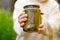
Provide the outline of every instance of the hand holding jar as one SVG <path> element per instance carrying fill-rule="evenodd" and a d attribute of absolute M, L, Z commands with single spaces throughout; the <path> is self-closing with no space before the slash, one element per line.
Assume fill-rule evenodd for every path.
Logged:
<path fill-rule="evenodd" d="M 23 30 L 26 32 L 34 32 L 38 31 L 38 33 L 42 33 L 44 30 L 44 28 L 42 24 L 42 20 L 41 15 L 43 15 L 43 13 L 41 13 L 41 12 L 38 5 L 28 5 L 24 7 L 25 11 L 26 12 L 23 12 L 19 15 L 18 20 L 19 18 L 19 22 L 21 26 L 22 28 L 23 26 Z"/>

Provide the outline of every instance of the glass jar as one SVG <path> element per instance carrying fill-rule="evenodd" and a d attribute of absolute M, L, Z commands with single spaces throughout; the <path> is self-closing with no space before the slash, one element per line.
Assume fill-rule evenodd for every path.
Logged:
<path fill-rule="evenodd" d="M 39 26 L 42 22 L 41 13 L 40 6 L 36 5 L 28 5 L 24 6 L 25 13 L 29 16 L 26 18 L 28 18 L 25 25 L 24 24 L 23 30 L 26 32 L 36 32 L 38 30 Z"/>

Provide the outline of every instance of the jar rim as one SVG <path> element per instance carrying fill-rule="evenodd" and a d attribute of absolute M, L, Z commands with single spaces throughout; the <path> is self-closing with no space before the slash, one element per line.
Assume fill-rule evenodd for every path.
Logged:
<path fill-rule="evenodd" d="M 38 5 L 27 5 L 23 7 L 26 8 L 30 6 L 33 6 L 39 8 L 41 7 Z"/>

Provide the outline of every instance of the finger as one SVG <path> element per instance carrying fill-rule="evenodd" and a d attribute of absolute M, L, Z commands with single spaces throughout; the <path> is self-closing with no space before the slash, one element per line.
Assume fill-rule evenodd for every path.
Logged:
<path fill-rule="evenodd" d="M 25 14 L 21 16 L 20 15 L 19 19 L 26 18 L 27 18 L 27 14 Z"/>
<path fill-rule="evenodd" d="M 40 30 L 44 30 L 45 29 L 45 25 L 44 27 L 43 25 L 38 28 Z"/>
<path fill-rule="evenodd" d="M 18 17 L 18 18 L 24 14 L 26 13 L 24 12 L 22 12 Z"/>
<path fill-rule="evenodd" d="M 41 34 L 43 30 L 38 30 L 38 33 Z"/>
<path fill-rule="evenodd" d="M 25 22 L 23 21 L 27 21 L 27 18 L 23 18 L 23 19 L 17 21 L 20 23 Z"/>
<path fill-rule="evenodd" d="M 26 24 L 23 22 L 19 25 L 22 27 Z"/>
<path fill-rule="evenodd" d="M 43 32 L 44 29 L 43 28 L 39 28 L 38 31 L 39 34 Z"/>
<path fill-rule="evenodd" d="M 39 28 L 43 28 L 44 25 L 42 23 L 40 26 L 39 24 Z"/>
<path fill-rule="evenodd" d="M 41 15 L 44 15 L 44 13 L 41 13 Z"/>
<path fill-rule="evenodd" d="M 38 28 L 38 31 L 40 31 L 44 29 L 45 28 Z"/>
<path fill-rule="evenodd" d="M 38 28 L 38 33 L 44 33 L 46 29 L 45 26 L 41 28 Z"/>

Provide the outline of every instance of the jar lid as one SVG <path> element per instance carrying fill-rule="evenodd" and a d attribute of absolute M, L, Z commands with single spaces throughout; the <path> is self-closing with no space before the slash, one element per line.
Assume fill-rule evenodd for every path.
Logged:
<path fill-rule="evenodd" d="M 26 8 L 30 6 L 40 8 L 40 6 L 38 5 L 27 5 L 23 7 Z"/>

